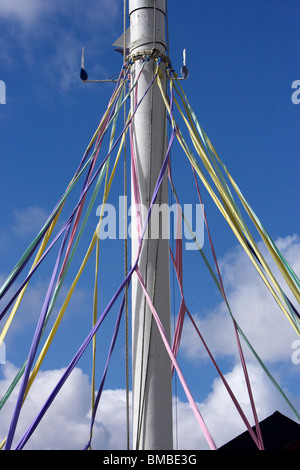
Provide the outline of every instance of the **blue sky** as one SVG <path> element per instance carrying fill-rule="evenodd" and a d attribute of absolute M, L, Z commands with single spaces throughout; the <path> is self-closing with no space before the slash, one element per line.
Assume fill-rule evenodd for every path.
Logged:
<path fill-rule="evenodd" d="M 189 77 L 183 86 L 200 122 L 246 198 L 298 275 L 300 271 L 299 182 L 299 106 L 292 102 L 292 83 L 300 78 L 298 55 L 299 34 L 297 27 L 299 4 L 296 0 L 187 1 L 181 3 L 168 1 L 170 56 L 174 69 L 179 72 L 182 62 L 182 50 L 186 48 Z M 1 177 L 0 276 L 1 284 L 39 230 L 71 179 L 104 112 L 113 89 L 113 84 L 82 84 L 79 78 L 81 47 L 85 46 L 85 65 L 91 79 L 102 79 L 119 74 L 123 58 L 113 50 L 112 44 L 123 31 L 123 4 L 120 0 L 80 2 L 76 0 L 44 2 L 40 0 L 0 0 L 0 79 L 6 84 L 6 105 L 0 105 L 0 153 Z M 258 350 L 299 411 L 299 366 L 291 362 L 292 344 L 297 338 L 264 287 L 204 188 L 202 194 L 214 242 L 231 305 Z M 190 310 L 207 336 L 212 350 L 243 401 L 241 370 L 221 299 L 199 256 L 193 252 L 186 252 L 184 259 L 185 296 Z M 61 369 L 66 366 L 91 328 L 94 257 L 75 292 L 53 348 L 45 361 L 41 375 L 17 430 L 18 437 L 44 402 Z M 33 448 L 83 446 L 88 437 L 90 354 L 88 350 L 44 425 L 33 438 Z M 214 371 L 187 324 L 182 341 L 181 364 L 192 392 L 220 445 L 245 429 L 238 416 L 230 424 L 226 394 L 221 388 Z M 42 266 L 6 339 L 7 365 L 0 365 L 0 391 L 4 390 L 26 356 L 50 277 L 54 257 L 50 258 Z M 125 444 L 124 423 L 125 352 L 123 324 L 107 380 L 102 411 L 96 421 L 95 445 L 106 449 Z M 99 309 L 103 308 L 123 277 L 122 241 L 100 246 L 103 266 Z M 294 417 L 248 354 L 261 420 L 277 409 Z M 183 422 L 178 439 L 180 448 L 206 447 L 187 402 L 178 382 L 177 413 Z M 177 144 L 172 151 L 174 183 L 182 201 L 193 202 L 196 196 L 188 163 Z M 95 210 L 91 215 L 77 258 L 66 282 L 66 293 L 86 250 L 97 220 Z M 59 415 L 66 426 L 73 418 L 76 422 L 71 438 L 59 439 L 56 420 Z M 0 438 L 5 437 L 13 407 L 13 399 L 1 410 Z M 113 316 L 99 347 L 98 382 L 101 377 L 100 350 L 110 338 Z M 122 166 L 117 172 L 113 198 L 123 191 Z M 63 218 L 71 210 L 78 198 L 78 192 L 69 199 Z M 119 419 L 111 419 L 111 405 Z M 71 409 L 70 395 L 77 406 Z M 192 437 L 186 438 L 185 428 L 191 432 Z M 207 238 L 203 247 L 209 253 Z M 71 394 L 75 386 L 77 391 L 76 398 Z M 79 435 L 82 428 L 87 434 Z"/>

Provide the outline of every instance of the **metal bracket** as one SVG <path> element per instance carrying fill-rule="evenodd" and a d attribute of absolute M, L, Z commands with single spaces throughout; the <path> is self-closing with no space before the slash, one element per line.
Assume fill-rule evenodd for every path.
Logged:
<path fill-rule="evenodd" d="M 84 46 L 82 49 L 81 64 L 80 77 L 83 83 L 98 83 L 113 82 L 117 82 L 117 80 L 115 79 L 109 79 L 93 80 L 89 80 L 88 78 L 88 74 L 85 69 L 84 66 Z"/>
<path fill-rule="evenodd" d="M 144 50 L 138 51 L 134 53 L 129 54 L 126 58 L 126 63 L 133 63 L 137 60 L 146 60 L 151 58 L 155 60 L 159 59 L 163 62 L 168 66 L 171 66 L 170 58 L 166 55 L 161 53 L 158 49 L 153 49 L 149 50 Z M 100 83 L 117 82 L 117 79 L 109 78 L 108 79 L 90 80 L 88 78 L 88 74 L 84 67 L 84 46 L 82 49 L 81 64 L 80 77 L 83 83 Z M 189 71 L 186 65 L 186 48 L 183 51 L 183 64 L 180 71 L 181 77 L 177 77 L 178 80 L 186 80 L 189 75 Z"/>
<path fill-rule="evenodd" d="M 183 64 L 181 68 L 181 78 L 182 80 L 186 80 L 187 79 L 189 75 L 189 71 L 186 65 L 186 49 L 184 49 L 183 52 Z"/>
<path fill-rule="evenodd" d="M 134 53 L 129 54 L 126 58 L 126 63 L 135 62 L 136 60 L 147 59 L 147 58 L 160 59 L 165 63 L 169 65 L 170 61 L 169 57 L 163 54 L 157 49 L 152 49 L 150 50 L 141 50 Z"/>

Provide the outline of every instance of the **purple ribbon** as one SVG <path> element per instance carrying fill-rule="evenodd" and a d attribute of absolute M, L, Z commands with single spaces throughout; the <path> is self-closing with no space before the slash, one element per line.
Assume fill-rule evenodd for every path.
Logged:
<path fill-rule="evenodd" d="M 175 136 L 175 130 L 173 129 L 170 139 L 168 149 L 156 183 L 147 217 L 140 242 L 138 254 L 134 264 L 108 304 L 102 314 L 69 364 L 66 370 L 38 414 L 21 439 L 16 447 L 16 450 L 21 450 L 24 446 L 36 428 L 69 376 L 88 346 L 94 335 L 97 331 L 127 283 L 129 283 L 132 275 L 136 268 L 138 262 L 143 239 L 151 214 L 152 207 L 156 198 L 166 170 L 170 152 Z M 102 379 L 102 388 L 98 390 L 97 405 L 98 406 L 103 388 L 107 370 L 106 370 Z M 115 332 L 115 337 L 113 338 L 111 352 L 112 353 L 118 330 L 118 325 L 116 325 Z M 122 303 L 118 317 L 117 324 L 120 320 L 123 307 L 123 301 Z M 96 406 L 93 411 L 93 416 L 95 416 L 96 410 Z"/>
<path fill-rule="evenodd" d="M 58 254 L 44 302 L 33 339 L 29 353 L 23 377 L 12 419 L 7 437 L 5 450 L 9 450 L 11 446 L 17 424 L 25 393 L 31 369 L 38 346 L 42 332 L 51 297 L 53 292 L 55 280 L 62 255 L 68 236 L 71 224 L 69 224 L 66 231 Z"/>
<path fill-rule="evenodd" d="M 123 130 L 120 134 L 99 167 L 95 172 L 93 176 L 90 180 L 89 184 L 85 185 L 78 202 L 71 214 L 69 218 L 43 254 L 40 259 L 33 268 L 28 274 L 25 279 L 2 311 L 0 315 L 0 322 L 4 316 L 15 300 L 21 291 L 28 282 L 41 263 L 44 259 L 65 230 L 68 225 L 72 220 L 82 200 L 89 189 L 92 185 L 94 181 L 99 174 L 105 163 L 109 157 L 120 141 L 125 131 L 126 131 L 132 120 L 136 111 L 147 93 L 152 84 L 154 80 L 153 79 L 146 91 L 135 108 L 129 121 L 125 126 Z M 10 283 L 5 290 L 3 294 L 4 294 L 20 272 L 22 271 L 29 259 L 37 245 L 39 241 L 38 240 L 32 250 L 28 258 L 24 262 L 17 273 L 16 272 L 14 276 Z M 55 216 L 54 212 L 46 226 L 40 236 L 41 237 L 48 227 Z M 58 211 L 58 208 L 54 210 Z"/>
<path fill-rule="evenodd" d="M 15 432 L 30 372 L 38 346 L 52 293 L 59 265 L 74 215 L 79 206 L 82 199 L 93 182 L 111 153 L 119 142 L 123 134 L 131 122 L 137 109 L 155 80 L 155 75 L 144 94 L 135 108 L 129 121 L 96 172 L 87 185 L 85 180 L 84 188 L 77 204 L 71 215 L 65 224 L 34 268 L 29 274 L 0 316 L 1 319 L 13 301 L 28 281 L 64 231 L 64 236 L 44 302 L 30 350 L 20 390 L 6 441 L 6 450 L 10 449 Z M 135 263 L 109 303 L 101 316 L 73 358 L 68 367 L 41 410 L 18 444 L 16 449 L 22 449 L 55 398 L 61 388 L 78 362 L 97 330 L 124 288 L 126 284 L 130 282 L 131 277 L 137 265 L 139 257 L 140 249 Z M 153 195 L 147 218 L 140 243 L 140 248 L 151 213 L 152 206 L 157 196 L 166 169 L 170 151 L 175 135 L 175 131 L 173 130 L 166 155 L 157 182 Z M 109 361 L 115 344 L 124 305 L 124 299 L 123 299 L 115 328 L 110 350 L 98 395 L 96 401 L 97 405 L 94 410 L 93 421 L 103 388 Z M 28 260 L 19 270 L 21 271 Z"/>
<path fill-rule="evenodd" d="M 59 200 L 56 205 L 43 228 L 36 238 L 35 242 L 26 258 L 16 271 L 0 296 L 0 300 L 3 297 L 12 284 L 23 270 L 36 249 L 42 238 L 45 233 L 54 219 L 60 207 L 62 201 L 66 194 L 66 190 Z M 3 317 L 14 301 L 20 292 L 27 283 L 30 278 L 42 260 L 50 250 L 56 242 L 63 232 L 73 217 L 75 212 L 78 208 L 79 204 L 91 185 L 94 180 L 94 177 L 90 184 L 86 187 L 86 181 L 84 184 L 85 192 L 83 189 L 83 192 L 78 203 L 73 212 L 51 245 L 51 248 L 47 250 L 46 254 L 42 258 L 38 264 L 34 269 L 27 277 L 15 294 L 1 313 L 0 316 L 0 322 Z M 74 175 L 73 180 L 81 169 L 87 158 L 92 148 L 89 148 L 85 153 L 79 165 L 77 170 Z M 110 154 L 110 152 L 102 163 L 97 174 L 99 173 L 102 167 Z M 115 92 L 117 88 L 120 83 L 121 78 L 121 74 L 120 74 L 116 88 L 112 96 L 114 96 Z M 91 170 L 93 164 L 93 160 L 92 158 L 89 171 Z M 125 82 L 128 71 L 123 79 Z"/>

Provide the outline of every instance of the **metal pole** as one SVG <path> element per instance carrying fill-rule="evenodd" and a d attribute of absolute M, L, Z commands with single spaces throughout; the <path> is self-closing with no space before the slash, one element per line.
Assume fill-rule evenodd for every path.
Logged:
<path fill-rule="evenodd" d="M 173 449 L 172 424 L 172 394 L 171 363 L 136 275 L 134 275 L 132 281 L 132 330 L 133 349 L 132 353 L 133 371 L 133 449 L 160 450 Z M 167 141 L 167 126 L 165 106 L 156 83 L 153 85 L 135 114 L 132 125 L 135 156 L 141 202 L 143 222 L 146 214 L 165 154 Z M 139 95 L 132 98 L 132 109 L 137 97 L 137 103 L 144 94 L 153 78 L 156 66 L 155 55 L 164 55 L 166 50 L 165 35 L 165 0 L 129 0 L 130 30 L 130 55 L 133 61 L 131 77 L 134 82 L 142 67 L 140 56 L 146 55 L 149 59 L 143 69 L 136 93 Z M 149 294 L 164 326 L 165 331 L 170 339 L 170 298 L 169 275 L 169 239 L 151 239 L 151 231 L 144 241 L 140 257 L 139 267 Z M 168 203 L 167 179 L 165 178 L 156 202 L 158 204 Z M 132 260 L 135 261 L 139 241 L 132 236 Z M 162 80 L 166 87 L 166 76 L 164 64 L 161 65 L 164 76 Z"/>

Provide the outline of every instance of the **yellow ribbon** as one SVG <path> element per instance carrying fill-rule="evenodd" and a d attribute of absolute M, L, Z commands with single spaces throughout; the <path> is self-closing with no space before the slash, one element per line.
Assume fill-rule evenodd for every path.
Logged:
<path fill-rule="evenodd" d="M 189 131 L 192 141 L 197 152 L 214 182 L 217 188 L 224 205 L 224 207 L 211 187 L 199 166 L 198 163 L 188 148 L 181 133 L 177 127 L 174 118 L 172 124 L 174 128 L 176 126 L 178 132 L 176 133 L 178 140 L 195 170 L 205 186 L 215 203 L 229 225 L 242 246 L 247 253 L 253 264 L 276 301 L 296 332 L 299 334 L 298 327 L 294 322 L 284 304 L 285 299 L 277 282 L 258 249 L 250 233 L 247 228 L 245 233 L 245 226 L 241 223 L 236 210 L 216 174 L 206 154 L 202 143 L 192 127 L 187 120 L 179 106 L 176 98 L 173 98 L 176 105 Z M 244 232 L 256 249 L 262 265 L 275 285 L 275 289 L 279 292 L 280 299 L 256 260 L 244 239 L 243 234 Z M 170 107 L 168 101 L 163 90 L 159 74 L 157 76 L 157 82 L 168 112 L 171 116 Z M 174 86 L 172 77 L 170 80 L 170 87 Z"/>

